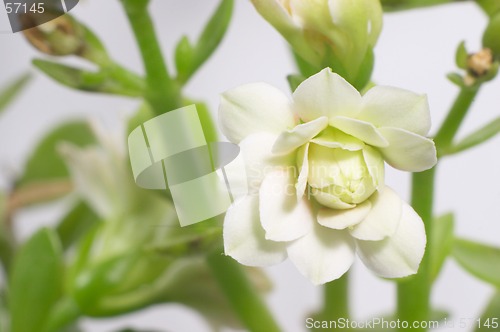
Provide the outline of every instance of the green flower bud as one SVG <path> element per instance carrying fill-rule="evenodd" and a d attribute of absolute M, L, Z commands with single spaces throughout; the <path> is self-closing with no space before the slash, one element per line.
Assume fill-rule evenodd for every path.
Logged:
<path fill-rule="evenodd" d="M 109 58 L 104 47 L 97 37 L 88 29 L 70 15 L 66 14 L 48 22 L 42 15 L 53 15 L 48 11 L 44 14 L 28 14 L 21 16 L 22 20 L 27 21 L 25 24 L 35 25 L 34 28 L 23 30 L 23 33 L 30 44 L 43 53 L 52 56 L 65 56 L 74 55 L 86 59 L 99 65 L 105 65 L 110 63 Z M 37 22 L 47 22 L 40 24 Z"/>
<path fill-rule="evenodd" d="M 333 1 L 323 0 L 251 0 L 261 15 L 281 33 L 291 45 L 296 53 L 319 70 L 325 67 L 331 67 L 352 82 L 356 82 L 359 76 L 366 76 L 363 72 L 371 69 L 373 58 L 372 51 L 378 39 L 382 26 L 382 8 L 379 0 L 337 0 Z"/>

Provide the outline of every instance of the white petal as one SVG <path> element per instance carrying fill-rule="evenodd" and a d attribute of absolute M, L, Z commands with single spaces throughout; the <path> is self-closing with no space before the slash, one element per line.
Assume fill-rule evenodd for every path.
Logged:
<path fill-rule="evenodd" d="M 243 139 L 252 133 L 263 132 L 268 132 L 278 134 L 286 130 L 293 128 L 296 124 L 296 120 L 291 108 L 291 104 L 288 98 L 279 90 L 270 85 L 263 83 L 255 83 L 242 86 L 226 92 L 222 95 L 219 110 L 219 119 L 222 131 L 227 138 L 232 142 L 237 144 Z"/>
<path fill-rule="evenodd" d="M 323 130 L 328 126 L 328 117 L 321 117 L 314 120 L 297 126 L 291 130 L 283 132 L 278 138 L 274 146 L 272 151 L 276 154 L 287 154 L 292 152 L 299 147 L 309 142 L 312 138 L 316 136 Z"/>
<path fill-rule="evenodd" d="M 374 184 L 377 188 L 381 188 L 384 184 L 385 172 L 385 166 L 384 161 L 381 154 L 375 149 L 369 146 L 365 146 L 363 149 L 363 156 L 368 169 L 368 171 L 374 182 Z"/>
<path fill-rule="evenodd" d="M 309 162 L 308 158 L 309 150 L 309 142 L 299 149 L 297 156 L 298 164 L 298 168 L 300 171 L 296 185 L 296 193 L 299 198 L 303 196 L 305 192 L 307 186 L 307 182 L 309 173 Z"/>
<path fill-rule="evenodd" d="M 387 141 L 381 134 L 373 124 L 363 121 L 341 116 L 339 116 L 330 120 L 330 125 L 362 141 L 370 145 L 378 147 L 385 147 L 389 145 Z"/>
<path fill-rule="evenodd" d="M 325 147 L 332 148 L 340 148 L 345 150 L 354 151 L 362 150 L 365 145 L 363 142 L 333 127 L 329 127 L 324 130 L 317 136 L 311 140 L 311 142 Z"/>
<path fill-rule="evenodd" d="M 399 196 L 390 188 L 386 186 L 381 190 L 374 193 L 369 199 L 372 205 L 372 208 L 364 220 L 349 230 L 352 236 L 358 239 L 363 240 L 378 241 L 392 235 L 396 232 L 401 215 L 401 211 L 403 202 Z"/>
<path fill-rule="evenodd" d="M 323 208 L 319 210 L 317 217 L 318 222 L 322 225 L 329 228 L 341 230 L 346 228 L 351 227 L 359 223 L 367 216 L 371 209 L 371 202 L 368 200 L 360 204 L 355 207 L 351 209 L 346 209 L 342 210 L 336 209 Z"/>
<path fill-rule="evenodd" d="M 265 230 L 266 239 L 276 241 L 292 241 L 304 235 L 309 232 L 314 222 L 314 218 L 310 204 L 306 197 L 297 198 L 294 184 L 296 178 L 292 172 L 277 171 L 268 174 L 262 183 L 259 194 L 260 210 L 260 217 L 262 226 Z"/>
<path fill-rule="evenodd" d="M 278 135 L 267 133 L 258 133 L 250 135 L 241 142 L 240 145 L 241 153 L 246 165 L 246 171 L 248 179 L 248 187 L 250 194 L 257 192 L 264 177 L 270 172 L 289 168 L 291 169 L 295 169 L 295 156 L 291 155 L 279 156 L 272 154 L 271 150 Z"/>
<path fill-rule="evenodd" d="M 359 92 L 344 79 L 337 74 L 331 72 L 331 68 L 326 68 L 319 73 L 305 80 L 294 92 L 293 97 L 295 105 L 295 109 L 303 121 L 307 122 L 320 117 L 325 116 L 329 118 L 340 115 L 351 116 L 355 116 L 358 112 L 362 102 Z"/>
<path fill-rule="evenodd" d="M 357 241 L 358 254 L 363 262 L 368 267 L 375 273 L 382 277 L 391 278 L 398 278 L 417 273 L 419 265 L 424 254 L 426 243 L 426 237 L 424 225 L 421 219 L 409 204 L 403 203 L 401 219 L 397 231 L 392 237 L 379 241 Z"/>
<path fill-rule="evenodd" d="M 315 188 L 311 188 L 311 193 L 314 197 L 318 203 L 327 207 L 334 209 L 350 209 L 355 207 L 357 205 L 343 202 L 340 198 L 328 192 L 328 187 L 325 192 L 320 189 Z"/>
<path fill-rule="evenodd" d="M 376 86 L 368 91 L 363 97 L 363 106 L 361 111 L 358 116 L 358 119 L 372 123 L 377 127 L 392 127 L 404 129 L 420 135 L 427 135 L 431 127 L 430 112 L 427 98 L 425 95 L 421 95 L 405 90 L 397 88 L 382 86 Z"/>
<path fill-rule="evenodd" d="M 287 257 L 284 243 L 265 240 L 265 231 L 260 224 L 258 211 L 259 209 L 257 196 L 246 196 L 246 197 L 234 203 L 228 210 L 224 221 L 223 234 L 225 254 L 230 256 L 242 264 L 252 266 L 270 266 L 281 262 Z"/>
<path fill-rule="evenodd" d="M 355 248 L 354 242 L 347 232 L 326 228 L 316 224 L 312 231 L 308 234 L 290 244 L 287 249 L 288 255 L 290 259 L 302 274 L 308 278 L 313 284 L 318 285 L 340 278 L 349 268 L 353 264 Z"/>
<path fill-rule="evenodd" d="M 402 129 L 392 128 L 379 128 L 380 133 L 386 138 L 389 143 L 389 146 L 383 148 L 379 148 L 379 150 L 383 155 L 386 162 L 395 168 L 406 171 L 415 172 L 420 172 L 431 168 L 437 163 L 436 148 L 434 142 L 429 139 Z"/>

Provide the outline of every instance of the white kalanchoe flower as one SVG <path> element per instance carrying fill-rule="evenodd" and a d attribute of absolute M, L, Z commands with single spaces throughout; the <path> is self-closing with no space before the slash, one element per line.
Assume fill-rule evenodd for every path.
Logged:
<path fill-rule="evenodd" d="M 425 136 L 430 128 L 430 116 L 426 96 L 395 88 L 379 86 L 372 88 L 363 96 L 341 77 L 326 69 L 302 82 L 294 93 L 292 102 L 278 89 L 263 83 L 249 84 L 223 93 L 219 113 L 222 130 L 230 141 L 240 145 L 247 168 L 250 190 L 247 196 L 235 202 L 227 212 L 223 229 L 225 252 L 244 265 L 267 266 L 279 263 L 288 257 L 302 273 L 315 284 L 321 284 L 339 278 L 351 267 L 356 252 L 368 268 L 381 277 L 396 278 L 416 273 L 425 250 L 426 238 L 423 222 L 416 212 L 391 189 L 384 185 L 384 161 L 400 170 L 419 172 L 433 167 L 437 162 L 435 144 Z"/>

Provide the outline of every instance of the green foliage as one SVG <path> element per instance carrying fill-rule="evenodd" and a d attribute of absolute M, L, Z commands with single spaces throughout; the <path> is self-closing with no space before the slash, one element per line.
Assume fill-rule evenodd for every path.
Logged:
<path fill-rule="evenodd" d="M 428 240 L 432 241 L 430 257 L 430 271 L 431 277 L 434 281 L 439 274 L 446 259 L 452 251 L 454 238 L 453 234 L 454 228 L 454 218 L 453 214 L 447 214 L 433 220 L 433 228 L 432 237 Z"/>
<path fill-rule="evenodd" d="M 131 97 L 141 97 L 144 93 L 143 81 L 134 81 L 130 74 L 126 72 L 120 67 L 109 67 L 103 68 L 98 71 L 90 71 L 74 67 L 51 61 L 40 59 L 35 59 L 32 64 L 45 74 L 61 84 L 70 88 L 87 92 L 105 93 Z"/>
<path fill-rule="evenodd" d="M 287 78 L 291 91 L 294 92 L 297 88 L 305 79 L 306 78 L 302 75 L 298 74 L 296 75 L 288 75 Z"/>
<path fill-rule="evenodd" d="M 13 269 L 10 280 L 9 299 L 9 306 L 11 314 L 11 332 L 27 332 L 40 331 L 44 325 L 51 310 L 62 294 L 63 273 L 62 250 L 57 236 L 50 229 L 41 229 L 24 244 L 15 258 Z"/>
<path fill-rule="evenodd" d="M 455 57 L 455 61 L 458 68 L 466 70 L 467 68 L 467 64 L 468 54 L 467 50 L 465 46 L 465 41 L 462 41 L 457 48 Z"/>
<path fill-rule="evenodd" d="M 20 186 L 33 182 L 55 180 L 68 177 L 69 173 L 64 163 L 57 150 L 57 145 L 61 142 L 69 142 L 78 146 L 84 146 L 95 143 L 95 138 L 88 124 L 84 122 L 73 122 L 64 124 L 58 127 L 42 139 L 29 158 L 26 165 L 23 176 L 18 182 Z"/>
<path fill-rule="evenodd" d="M 500 32 L 500 12 L 498 12 L 492 16 L 488 25 L 483 35 L 482 41 L 484 47 L 491 49 L 495 57 L 498 59 L 500 58 L 500 42 L 499 38 Z"/>
<path fill-rule="evenodd" d="M 75 243 L 85 234 L 91 229 L 97 225 L 99 221 L 99 217 L 95 213 L 88 205 L 83 202 L 79 202 L 62 220 L 57 227 L 57 232 L 61 241 L 63 248 L 67 249 Z"/>
<path fill-rule="evenodd" d="M 451 147 L 448 151 L 444 151 L 444 154 L 455 154 L 469 149 L 477 146 L 487 141 L 495 136 L 500 133 L 500 116 L 491 122 L 472 133 L 461 140 L 456 144 Z"/>
<path fill-rule="evenodd" d="M 493 16 L 500 11 L 500 1 L 496 0 L 475 0 L 478 5 L 484 10 L 487 15 L 491 17 Z"/>
<path fill-rule="evenodd" d="M 500 291 L 497 291 L 493 296 L 481 317 L 479 322 L 479 326 L 476 327 L 475 332 L 488 331 L 492 332 L 496 332 L 500 331 Z"/>
<path fill-rule="evenodd" d="M 177 68 L 178 80 L 181 84 L 185 84 L 198 69 L 204 64 L 217 48 L 225 35 L 231 19 L 234 4 L 234 0 L 222 0 L 215 12 L 205 27 L 199 39 L 195 45 L 191 45 L 187 37 L 183 37 L 178 44 L 175 53 L 175 60 Z"/>
<path fill-rule="evenodd" d="M 455 239 L 452 253 L 455 260 L 467 271 L 471 274 L 484 281 L 490 283 L 496 287 L 500 288 L 500 248 L 487 245 L 463 239 Z"/>
<path fill-rule="evenodd" d="M 19 94 L 26 86 L 31 80 L 31 75 L 25 74 L 16 79 L 12 82 L 0 92 L 0 115 L 7 107 Z"/>

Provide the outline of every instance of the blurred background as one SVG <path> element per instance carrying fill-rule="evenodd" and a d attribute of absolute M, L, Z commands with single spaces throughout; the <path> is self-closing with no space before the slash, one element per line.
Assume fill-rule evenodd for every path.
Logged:
<path fill-rule="evenodd" d="M 375 80 L 378 84 L 396 86 L 429 95 L 434 130 L 443 119 L 458 89 L 446 79 L 445 75 L 454 69 L 455 48 L 464 39 L 470 52 L 479 50 L 486 19 L 478 7 L 468 2 L 441 7 L 386 15 L 383 32 L 376 48 Z M 58 123 L 68 119 L 90 117 L 101 119 L 111 131 L 117 127 L 123 117 L 132 114 L 139 104 L 133 100 L 77 92 L 61 86 L 30 68 L 30 61 L 39 54 L 28 45 L 21 34 L 4 34 L 0 35 L 0 85 L 26 71 L 33 71 L 34 79 L 25 91 L 0 119 L 0 187 L 5 188 L 16 174 L 20 173 L 34 143 Z M 219 50 L 188 84 L 187 94 L 206 100 L 216 118 L 220 92 L 248 82 L 264 81 L 289 92 L 286 76 L 296 71 L 285 41 L 256 13 L 249 0 L 240 0 L 236 2 L 235 14 L 227 36 Z M 456 234 L 500 246 L 500 136 L 457 157 L 446 158 L 438 168 L 436 213 L 456 212 Z M 285 331 L 305 331 L 305 318 L 320 305 L 321 297 L 320 289 L 313 286 L 289 263 L 285 263 L 265 270 L 274 282 L 274 289 L 266 300 Z M 124 14 L 117 0 L 84 0 L 71 12 L 100 36 L 113 59 L 139 72 L 143 72 L 140 57 Z M 165 55 L 171 64 L 174 46 L 184 33 L 195 38 L 217 4 L 218 0 L 152 0 L 152 11 Z M 433 301 L 435 307 L 450 310 L 453 319 L 474 318 L 481 314 L 494 289 L 463 272 L 453 261 L 448 261 L 435 286 Z M 85 319 L 83 326 L 85 331 L 102 332 L 128 326 L 179 332 L 190 331 L 211 331 L 198 313 L 177 305 L 162 305 L 121 318 L 101 320 Z M 358 320 L 382 316 L 395 307 L 395 285 L 372 275 L 360 262 L 355 262 L 351 287 L 354 317 Z M 500 114 L 500 81 L 496 80 L 483 88 L 460 132 L 461 136 L 481 126 Z M 45 208 L 32 208 L 24 210 L 15 217 L 15 231 L 23 240 L 41 225 L 50 224 L 66 211 L 64 200 Z M 409 198 L 409 175 L 387 167 L 386 182 L 405 198 Z"/>

